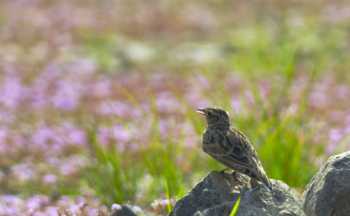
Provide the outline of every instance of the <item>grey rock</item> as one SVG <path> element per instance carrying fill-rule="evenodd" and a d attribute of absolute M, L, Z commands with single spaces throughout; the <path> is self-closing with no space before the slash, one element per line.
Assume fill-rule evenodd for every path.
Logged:
<path fill-rule="evenodd" d="M 300 201 L 291 189 L 287 185 L 280 181 L 272 180 L 273 190 L 271 191 L 262 184 L 254 188 L 250 188 L 249 178 L 236 172 L 235 177 L 231 173 L 217 172 L 212 172 L 200 182 L 183 198 L 177 202 L 170 216 L 228 216 L 230 213 L 234 204 L 240 195 L 241 200 L 237 215 L 238 216 L 304 216 Z"/>
<path fill-rule="evenodd" d="M 137 216 L 142 214 L 143 215 L 141 208 L 137 206 L 127 205 L 120 205 L 119 208 L 115 209 L 112 213 L 111 216 Z"/>
<path fill-rule="evenodd" d="M 309 216 L 350 216 L 350 151 L 334 156 L 330 157 L 324 165 L 320 169 L 316 175 L 312 178 L 310 182 L 307 186 L 303 196 L 304 196 L 304 205 L 303 205 L 305 213 Z"/>

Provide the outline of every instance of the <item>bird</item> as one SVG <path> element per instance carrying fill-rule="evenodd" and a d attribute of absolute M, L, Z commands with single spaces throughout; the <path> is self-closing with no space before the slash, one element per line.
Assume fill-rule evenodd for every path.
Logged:
<path fill-rule="evenodd" d="M 224 165 L 236 172 L 241 173 L 250 177 L 252 187 L 258 186 L 258 182 L 261 182 L 270 189 L 272 189 L 271 183 L 263 167 L 253 146 L 248 138 L 239 130 L 231 127 L 229 115 L 224 109 L 207 107 L 209 108 L 197 109 L 197 112 L 203 115 L 206 119 L 207 127 L 202 137 L 202 147 L 203 151 Z"/>

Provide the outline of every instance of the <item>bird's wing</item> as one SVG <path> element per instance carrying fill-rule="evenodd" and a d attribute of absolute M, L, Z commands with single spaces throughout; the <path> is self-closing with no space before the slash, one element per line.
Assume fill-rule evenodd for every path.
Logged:
<path fill-rule="evenodd" d="M 231 150 L 229 154 L 230 154 L 231 158 L 235 158 L 235 159 L 243 162 L 247 164 L 245 166 L 252 170 L 255 170 L 257 176 L 258 175 L 266 175 L 264 170 L 259 160 L 256 152 L 248 138 L 241 132 L 239 130 L 233 129 L 228 132 L 227 137 L 229 141 L 230 144 L 231 142 Z"/>
<path fill-rule="evenodd" d="M 223 163 L 227 166 L 232 168 L 247 169 L 251 170 L 251 163 L 249 160 L 250 157 L 247 156 L 246 144 L 239 140 L 234 140 L 235 138 L 234 134 L 228 133 L 224 133 L 216 132 L 218 133 L 213 133 L 204 140 L 207 140 L 204 151 L 219 161 Z"/>
<path fill-rule="evenodd" d="M 271 188 L 271 184 L 259 160 L 256 152 L 248 139 L 244 134 L 237 130 L 233 129 L 228 131 L 225 133 L 218 133 L 211 134 L 212 136 L 208 143 L 206 143 L 205 151 L 210 155 L 219 161 L 227 166 L 243 173 L 253 178 L 256 178 L 264 183 Z"/>

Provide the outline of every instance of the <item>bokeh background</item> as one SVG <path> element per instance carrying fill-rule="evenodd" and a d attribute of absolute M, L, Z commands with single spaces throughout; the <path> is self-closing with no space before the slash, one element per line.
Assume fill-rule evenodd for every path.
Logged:
<path fill-rule="evenodd" d="M 301 1 L 297 0 L 228 1 L 220 0 L 148 0 L 1 0 L 0 5 L 0 215 L 107 215 L 112 205 L 116 209 L 120 203 L 133 203 L 162 216 L 169 211 L 173 202 L 184 195 L 191 187 L 209 172 L 223 167 L 203 153 L 200 148 L 201 135 L 206 123 L 194 112 L 197 107 L 214 106 L 225 108 L 230 112 L 233 124 L 247 134 L 254 144 L 269 176 L 284 181 L 301 192 L 319 166 L 329 155 L 349 149 L 350 127 L 350 1 L 326 0 Z"/>

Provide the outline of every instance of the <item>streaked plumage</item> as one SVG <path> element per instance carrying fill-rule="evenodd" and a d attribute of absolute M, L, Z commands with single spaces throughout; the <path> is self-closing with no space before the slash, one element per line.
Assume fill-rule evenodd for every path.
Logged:
<path fill-rule="evenodd" d="M 262 182 L 271 189 L 271 184 L 259 160 L 256 152 L 247 137 L 241 132 L 236 129 L 231 129 L 228 114 L 223 110 L 215 108 L 198 109 L 198 111 L 205 116 L 208 124 L 208 126 L 204 134 L 203 133 L 202 147 L 205 152 L 215 159 L 233 170 L 244 174 L 251 177 L 253 184 L 255 180 Z"/>

